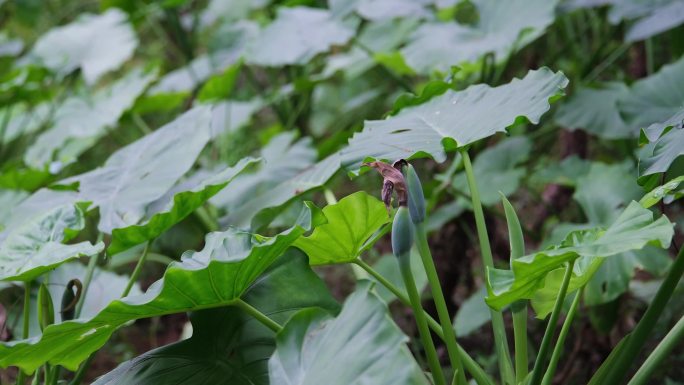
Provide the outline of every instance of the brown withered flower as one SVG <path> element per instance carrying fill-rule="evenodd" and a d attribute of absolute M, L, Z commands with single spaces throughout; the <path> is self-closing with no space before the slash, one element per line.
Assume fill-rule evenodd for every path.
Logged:
<path fill-rule="evenodd" d="M 405 180 L 401 170 L 401 165 L 407 161 L 402 159 L 397 161 L 392 165 L 379 161 L 364 163 L 367 166 L 376 169 L 383 177 L 382 199 L 389 213 L 391 210 L 391 201 L 392 193 L 396 191 L 398 206 L 406 206 L 408 201 L 408 194 Z"/>

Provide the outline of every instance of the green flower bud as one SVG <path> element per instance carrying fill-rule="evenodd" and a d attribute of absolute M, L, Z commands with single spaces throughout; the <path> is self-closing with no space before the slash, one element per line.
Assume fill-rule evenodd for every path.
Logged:
<path fill-rule="evenodd" d="M 424 194 L 420 180 L 413 166 L 407 163 L 402 170 L 405 176 L 408 193 L 408 205 L 411 218 L 414 224 L 422 223 L 425 219 L 426 209 Z"/>
<path fill-rule="evenodd" d="M 412 231 L 413 227 L 410 221 L 410 216 L 407 208 L 403 206 L 400 206 L 397 211 L 393 222 L 391 239 L 393 252 L 396 257 L 401 259 L 405 256 L 410 255 L 410 251 L 413 241 L 413 236 Z"/>
<path fill-rule="evenodd" d="M 54 308 L 52 299 L 47 287 L 44 283 L 39 287 L 38 294 L 38 318 L 40 327 L 42 332 L 47 326 L 54 324 Z"/>

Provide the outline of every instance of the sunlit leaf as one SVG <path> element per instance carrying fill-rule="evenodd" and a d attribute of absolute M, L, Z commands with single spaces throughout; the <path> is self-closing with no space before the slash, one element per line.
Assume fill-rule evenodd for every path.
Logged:
<path fill-rule="evenodd" d="M 430 154 L 437 162 L 443 162 L 446 158 L 444 139 L 454 140 L 459 148 L 499 132 L 504 132 L 507 128 L 524 119 L 536 124 L 540 118 L 550 107 L 549 103 L 562 94 L 562 89 L 567 85 L 568 79 L 560 72 L 555 73 L 545 67 L 539 70 L 530 71 L 523 79 L 515 79 L 508 84 L 493 88 L 487 85 L 473 85 L 462 91 L 450 90 L 418 106 L 405 108 L 396 115 L 384 120 L 366 121 L 362 132 L 355 134 L 350 140 L 348 148 L 342 150 L 343 164 L 351 171 L 357 170 L 365 159 L 369 157 L 388 160 L 407 159 L 419 154 Z"/>
<path fill-rule="evenodd" d="M 70 24 L 54 28 L 40 38 L 35 44 L 31 53 L 31 58 L 64 76 L 77 68 L 81 68 L 84 78 L 88 83 L 93 84 L 104 74 L 118 68 L 131 57 L 138 44 L 138 41 L 125 13 L 115 8 L 112 8 L 100 15 L 82 14 L 76 21 Z"/>
<path fill-rule="evenodd" d="M 362 251 L 363 247 L 368 239 L 383 225 L 389 222 L 390 218 L 383 203 L 379 200 L 363 192 L 357 192 L 341 199 L 338 203 L 324 207 L 323 211 L 328 223 L 318 226 L 310 236 L 299 238 L 294 245 L 309 255 L 309 260 L 312 265 L 343 263 L 349 263 L 356 259 Z"/>
<path fill-rule="evenodd" d="M 383 302 L 369 291 L 369 286 L 365 285 L 347 298 L 341 312 L 335 319 L 326 312 L 318 309 L 303 310 L 293 316 L 276 338 L 276 350 L 269 362 L 269 374 L 271 382 L 275 384 L 310 385 L 325 383 L 330 384 L 351 384 L 358 383 L 383 385 L 388 384 L 428 384 L 428 380 L 412 356 L 406 345 L 407 338 L 392 321 Z"/>

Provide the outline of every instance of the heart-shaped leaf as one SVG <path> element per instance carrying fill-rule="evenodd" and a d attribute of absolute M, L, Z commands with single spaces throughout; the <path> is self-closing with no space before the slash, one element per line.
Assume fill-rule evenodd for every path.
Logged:
<path fill-rule="evenodd" d="M 172 122 L 137 141 L 117 151 L 109 157 L 104 166 L 61 182 L 65 184 L 79 182 L 79 199 L 92 202 L 94 207 L 100 207 L 100 220 L 98 228 L 102 232 L 111 233 L 113 229 L 129 226 L 137 223 L 143 218 L 146 206 L 166 193 L 182 175 L 188 171 L 209 139 L 210 135 L 211 111 L 209 107 L 196 107 L 182 115 Z"/>
<path fill-rule="evenodd" d="M 232 180 L 256 160 L 252 158 L 242 158 L 235 166 L 227 168 L 221 172 L 208 178 L 195 187 L 187 191 L 174 192 L 171 203 L 161 211 L 153 213 L 144 223 L 115 229 L 112 232 L 112 239 L 107 251 L 107 255 L 111 256 L 126 250 L 132 247 L 157 237 L 189 215 L 213 196 L 228 185 Z"/>
<path fill-rule="evenodd" d="M 260 241 L 256 241 L 252 235 L 234 229 L 207 234 L 204 250 L 198 251 L 188 251 L 181 257 L 181 261 L 170 265 L 165 272 L 163 278 L 154 283 L 144 294 L 114 301 L 92 318 L 87 320 L 81 319 L 48 326 L 40 337 L 0 344 L 0 367 L 17 366 L 29 374 L 46 362 L 73 370 L 92 353 L 104 345 L 115 330 L 131 320 L 168 314 L 192 311 L 229 305 L 245 293 L 258 277 L 298 238 L 312 226 L 313 215 L 318 213 L 305 210 L 299 224 L 271 238 L 259 237 Z"/>
<path fill-rule="evenodd" d="M 300 238 L 293 244 L 307 254 L 312 265 L 347 263 L 354 261 L 364 249 L 366 241 L 385 224 L 390 220 L 384 205 L 381 201 L 363 192 L 358 192 L 341 199 L 338 203 L 326 206 L 322 211 L 328 222 L 317 227 L 310 236 Z"/>
<path fill-rule="evenodd" d="M 276 337 L 276 350 L 269 362 L 269 374 L 271 383 L 278 384 L 305 385 L 324 384 L 372 384 L 376 385 L 403 384 L 428 384 L 429 382 L 412 356 L 406 345 L 407 338 L 392 321 L 388 314 L 386 305 L 370 291 L 370 285 L 364 285 L 347 298 L 341 312 L 335 319 L 326 312 L 318 309 L 307 309 L 295 314 Z"/>
<path fill-rule="evenodd" d="M 29 281 L 69 260 L 84 256 L 91 256 L 103 251 L 104 243 L 93 245 L 88 241 L 70 245 L 61 243 L 71 238 L 85 226 L 82 210 L 78 206 L 67 204 L 56 208 L 45 214 L 32 219 L 8 233 L 4 241 L 0 246 L 0 280 L 13 281 Z"/>
<path fill-rule="evenodd" d="M 193 334 L 191 338 L 153 350 L 124 363 L 96 381 L 95 385 L 137 384 L 142 383 L 149 385 L 166 385 L 194 383 L 215 384 L 223 383 L 253 385 L 269 385 L 267 361 L 275 346 L 275 333 L 235 306 L 192 312 Z M 276 322 L 283 324 L 295 312 L 306 307 L 316 307 L 336 313 L 339 307 L 319 277 L 309 268 L 307 259 L 302 253 L 290 249 L 250 287 L 242 299 Z"/>
<path fill-rule="evenodd" d="M 328 51 L 333 45 L 345 45 L 354 35 L 354 29 L 335 19 L 329 11 L 325 10 L 306 7 L 296 7 L 288 8 L 284 7 L 279 9 L 277 18 L 261 32 L 259 36 L 248 44 L 246 58 L 249 63 L 264 66 L 280 66 L 296 64 L 305 64 L 318 54 Z"/>
<path fill-rule="evenodd" d="M 568 79 L 560 72 L 555 73 L 547 68 L 531 71 L 522 79 L 515 79 L 508 84 L 493 88 L 487 85 L 473 85 L 462 91 L 450 90 L 420 105 L 403 109 L 396 115 L 384 120 L 366 121 L 362 132 L 356 134 L 350 139 L 348 148 L 342 150 L 343 165 L 353 171 L 359 168 L 362 162 L 369 157 L 388 160 L 407 159 L 419 154 L 430 154 L 437 162 L 443 162 L 446 158 L 444 139 L 454 140 L 458 147 L 466 146 L 478 140 L 504 131 L 522 118 L 536 124 L 544 113 L 549 110 L 551 101 L 562 95 L 562 89 L 568 84 Z"/>
<path fill-rule="evenodd" d="M 653 212 L 632 201 L 611 226 L 604 230 L 597 228 L 590 230 L 571 232 L 561 245 L 516 259 L 511 262 L 512 270 L 489 269 L 487 275 L 489 295 L 486 300 L 493 309 L 500 309 L 516 300 L 532 298 L 536 292 L 543 284 L 547 274 L 569 261 L 582 257 L 607 257 L 633 250 L 638 250 L 649 244 L 663 248 L 668 247 L 673 234 L 673 225 L 663 216 L 653 221 Z"/>
<path fill-rule="evenodd" d="M 126 14 L 117 8 L 111 8 L 101 15 L 82 14 L 74 23 L 52 29 L 37 41 L 30 55 L 35 60 L 56 72 L 65 75 L 80 67 L 87 83 L 93 84 L 104 74 L 119 67 L 132 56 L 138 42 L 133 29 L 127 20 Z"/>

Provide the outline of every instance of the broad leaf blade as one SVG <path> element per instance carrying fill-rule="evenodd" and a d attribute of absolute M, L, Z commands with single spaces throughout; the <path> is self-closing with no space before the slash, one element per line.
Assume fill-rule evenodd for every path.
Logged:
<path fill-rule="evenodd" d="M 151 351 L 124 363 L 95 382 L 96 385 L 106 385 L 142 383 L 149 385 L 167 385 L 187 383 L 265 385 L 269 384 L 267 362 L 275 346 L 275 334 L 250 316 L 235 307 L 223 307 L 215 309 L 204 310 L 191 314 L 193 326 L 193 335 L 190 339 L 165 346 Z M 309 267 L 305 256 L 293 250 L 280 257 L 243 296 L 244 300 L 278 323 L 284 323 L 293 313 L 306 307 L 318 307 L 335 313 L 339 307 L 321 280 Z M 303 285 L 308 290 L 300 290 Z"/>
<path fill-rule="evenodd" d="M 112 240 L 107 250 L 107 254 L 111 256 L 126 250 L 132 247 L 157 237 L 189 215 L 225 187 L 238 175 L 257 160 L 250 158 L 244 158 L 233 167 L 228 168 L 204 181 L 191 190 L 178 192 L 173 197 L 171 206 L 153 214 L 148 220 L 141 224 L 114 229 L 112 233 Z"/>
<path fill-rule="evenodd" d="M 379 200 L 363 192 L 357 192 L 342 199 L 336 204 L 326 206 L 323 211 L 328 223 L 318 226 L 310 236 L 300 238 L 293 244 L 307 254 L 312 265 L 343 263 L 349 263 L 356 259 L 361 252 L 366 241 L 383 225 L 389 222 L 389 217 L 383 203 Z"/>
<path fill-rule="evenodd" d="M 636 202 L 632 202 L 622 213 L 613 224 L 604 231 L 599 228 L 587 231 L 572 232 L 560 246 L 535 253 L 512 261 L 512 270 L 489 269 L 487 278 L 489 294 L 486 300 L 491 307 L 499 309 L 519 299 L 531 299 L 541 286 L 549 273 L 568 261 L 581 257 L 607 257 L 633 250 L 638 250 L 649 244 L 663 248 L 667 248 L 673 235 L 673 225 L 663 216 L 653 221 L 653 214 Z"/>
<path fill-rule="evenodd" d="M 449 91 L 421 105 L 404 109 L 396 115 L 384 120 L 366 121 L 362 132 L 355 134 L 350 140 L 348 148 L 342 150 L 343 165 L 354 172 L 367 157 L 391 160 L 403 158 L 407 159 L 419 154 L 429 154 L 440 163 L 446 159 L 444 144 L 445 139 L 454 140 L 458 147 L 466 146 L 478 140 L 504 131 L 521 119 L 526 119 L 533 123 L 538 123 L 540 118 L 550 107 L 549 102 L 562 95 L 562 90 L 568 83 L 567 78 L 560 72 L 555 73 L 547 68 L 531 71 L 522 79 L 514 79 L 511 83 L 493 88 L 487 85 L 473 85 L 462 91 Z"/>
<path fill-rule="evenodd" d="M 344 45 L 353 37 L 354 30 L 340 21 L 333 18 L 332 14 L 326 10 L 304 7 L 296 7 L 288 8 L 284 7 L 279 9 L 277 18 L 261 32 L 259 36 L 248 44 L 246 59 L 249 63 L 264 66 L 279 66 L 297 64 L 305 64 L 318 54 L 328 51 L 333 45 Z"/>
<path fill-rule="evenodd" d="M 80 319 L 46 327 L 41 337 L 0 344 L 0 367 L 17 366 L 30 373 L 46 362 L 73 370 L 92 353 L 104 345 L 114 331 L 131 320 L 167 314 L 192 311 L 229 305 L 237 298 L 244 294 L 259 276 L 298 238 L 310 227 L 313 213 L 306 209 L 301 218 L 301 223 L 271 238 L 262 238 L 261 242 L 253 244 L 254 238 L 249 234 L 232 229 L 225 232 L 217 232 L 207 235 L 204 249 L 198 252 L 189 251 L 184 254 L 180 262 L 171 264 L 164 274 L 163 278 L 154 283 L 143 295 L 127 297 L 113 302 L 91 319 Z"/>
<path fill-rule="evenodd" d="M 31 280 L 69 260 L 84 256 L 92 256 L 102 251 L 104 247 L 103 242 L 96 245 L 86 242 L 69 245 L 62 244 L 85 226 L 82 210 L 78 206 L 67 204 L 56 208 L 45 214 L 29 221 L 9 233 L 0 247 L 0 280 L 25 281 Z"/>
<path fill-rule="evenodd" d="M 347 298 L 340 314 L 335 318 L 331 318 L 326 312 L 315 309 L 304 310 L 294 315 L 281 332 L 276 336 L 276 350 L 269 362 L 269 371 L 271 382 L 275 384 L 309 385 L 328 384 L 372 384 L 376 385 L 403 384 L 428 384 L 427 380 L 406 346 L 407 338 L 391 320 L 384 303 L 369 291 L 369 286 L 365 285 Z"/>
<path fill-rule="evenodd" d="M 79 183 L 79 196 L 81 200 L 91 201 L 94 207 L 100 207 L 100 220 L 98 228 L 102 232 L 111 233 L 113 229 L 128 226 L 136 223 L 143 218 L 146 206 L 167 192 L 181 176 L 185 174 L 195 162 L 197 156 L 210 138 L 211 111 L 209 107 L 196 107 L 163 127 L 112 154 L 103 167 L 69 179 L 62 183 Z"/>
<path fill-rule="evenodd" d="M 82 15 L 77 21 L 65 26 L 56 27 L 41 37 L 36 43 L 30 56 L 60 74 L 65 75 L 80 67 L 87 83 L 93 84 L 105 73 L 118 68 L 131 57 L 138 43 L 134 30 L 128 22 L 126 14 L 116 8 L 112 8 L 100 15 Z"/>

